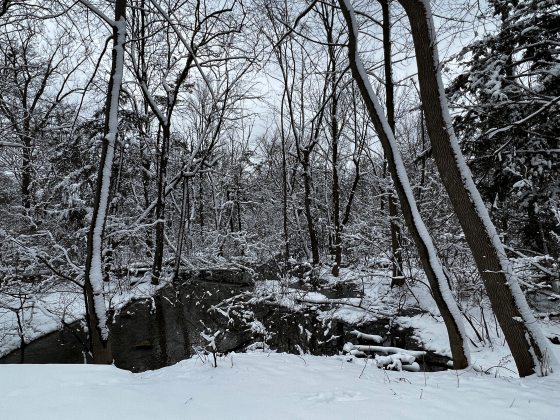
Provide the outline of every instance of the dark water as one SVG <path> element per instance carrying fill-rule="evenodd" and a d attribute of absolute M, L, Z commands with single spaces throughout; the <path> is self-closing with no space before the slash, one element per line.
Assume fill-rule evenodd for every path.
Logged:
<path fill-rule="evenodd" d="M 340 354 L 344 343 L 351 341 L 360 344 L 350 332 L 356 328 L 365 333 L 383 335 L 386 339 L 384 344 L 409 349 L 420 349 L 411 329 L 392 324 L 389 319 L 381 319 L 356 326 L 334 319 L 319 319 L 316 311 L 310 308 L 298 311 L 292 311 L 271 302 L 255 301 L 252 297 L 252 285 L 244 279 L 226 283 L 218 276 L 205 275 L 161 290 L 154 298 L 134 301 L 125 306 L 114 318 L 110 331 L 116 367 L 136 372 L 155 369 L 170 365 L 201 352 L 214 351 L 221 353 L 246 350 L 250 346 L 260 348 L 264 342 L 268 348 L 281 352 L 329 355 Z M 83 363 L 85 335 L 78 322 L 60 331 L 54 332 L 26 345 L 22 360 L 26 363 Z M 423 363 L 424 370 L 441 370 L 449 359 L 429 353 Z M 340 288 L 320 291 L 329 297 L 336 298 L 360 295 L 355 289 Z M 19 349 L 0 359 L 0 363 L 21 363 L 23 350 Z M 217 332 L 214 349 L 202 335 L 213 336 Z"/>

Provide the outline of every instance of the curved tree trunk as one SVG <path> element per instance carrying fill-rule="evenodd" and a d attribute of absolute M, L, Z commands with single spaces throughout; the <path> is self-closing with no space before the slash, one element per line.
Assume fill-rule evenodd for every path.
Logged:
<path fill-rule="evenodd" d="M 378 101 L 359 56 L 357 47 L 358 39 L 358 27 L 350 0 L 338 0 L 349 29 L 349 59 L 353 77 L 358 87 L 382 145 L 399 199 L 404 218 L 408 228 L 414 239 L 418 252 L 431 287 L 434 298 L 447 328 L 453 360 L 454 368 L 459 369 L 467 367 L 469 363 L 468 339 L 465 333 L 460 312 L 450 290 L 431 238 L 419 214 L 402 159 L 393 134 L 383 114 L 383 110 Z"/>
<path fill-rule="evenodd" d="M 428 0 L 399 0 L 408 15 L 412 31 L 417 63 L 421 97 L 429 136 L 432 146 L 432 152 L 442 179 L 460 223 L 487 291 L 488 296 L 516 363 L 520 376 L 526 376 L 534 373 L 545 375 L 550 372 L 555 363 L 552 355 L 520 288 L 502 244 L 473 180 L 460 149 L 452 126 L 440 72 L 433 21 Z"/>
<path fill-rule="evenodd" d="M 126 38 L 126 0 L 117 0 L 115 4 L 115 17 L 113 29 L 113 40 L 112 65 L 105 108 L 105 122 L 101 156 L 98 173 L 91 225 L 88 233 L 85 271 L 84 288 L 90 345 L 94 363 L 99 364 L 111 364 L 113 360 L 109 337 L 106 309 L 103 293 L 102 258 L 104 229 L 109 205 L 109 196 L 114 156 L 114 152 L 118 129 L 118 106 L 123 74 L 124 56 L 124 46 Z"/>

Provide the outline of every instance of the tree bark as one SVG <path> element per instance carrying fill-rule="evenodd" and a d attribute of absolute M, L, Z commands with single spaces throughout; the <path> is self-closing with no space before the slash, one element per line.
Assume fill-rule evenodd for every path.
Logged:
<path fill-rule="evenodd" d="M 311 198 L 311 192 L 312 188 L 311 183 L 310 164 L 310 155 L 311 151 L 309 147 L 302 150 L 303 160 L 302 164 L 303 168 L 304 188 L 304 207 L 310 241 L 312 260 L 312 265 L 316 266 L 320 263 L 319 245 L 316 231 L 312 213 Z"/>
<path fill-rule="evenodd" d="M 399 0 L 406 12 L 410 22 L 416 55 L 421 98 L 433 155 L 444 185 L 449 195 L 485 286 L 493 309 L 506 338 L 521 377 L 535 373 L 545 375 L 551 372 L 555 362 L 553 357 L 520 288 L 502 244 L 473 180 L 460 149 L 452 126 L 440 72 L 434 28 L 429 3 L 424 0 Z"/>
<path fill-rule="evenodd" d="M 23 135 L 21 136 L 21 140 L 24 146 L 22 149 L 22 167 L 21 182 L 22 204 L 25 209 L 31 209 L 31 194 L 32 172 L 32 154 L 33 150 L 31 128 L 31 116 L 27 108 L 27 104 L 24 103 L 25 111 L 23 125 Z"/>
<path fill-rule="evenodd" d="M 386 104 L 387 119 L 389 126 L 396 137 L 395 109 L 394 102 L 394 85 L 392 73 L 391 29 L 390 12 L 390 0 L 380 0 L 383 20 L 382 22 L 383 40 Z M 392 251 L 392 281 L 391 286 L 403 286 L 405 282 L 402 270 L 401 236 L 400 227 L 397 220 L 398 214 L 398 208 L 393 191 L 390 191 L 388 197 L 388 204 L 390 223 L 391 249 Z"/>
<path fill-rule="evenodd" d="M 333 22 L 331 17 L 327 15 L 324 19 L 324 23 L 327 35 L 328 48 L 328 52 L 330 64 L 329 74 L 331 90 L 330 95 L 331 102 L 330 113 L 330 129 L 332 140 L 332 198 L 333 212 L 334 232 L 333 245 L 335 260 L 331 272 L 333 276 L 338 277 L 342 260 L 342 231 L 341 216 L 340 187 L 338 170 L 339 160 L 339 145 L 340 129 L 338 119 L 338 105 L 339 101 L 337 75 L 337 59 L 334 45 L 333 26 Z"/>
<path fill-rule="evenodd" d="M 94 364 L 111 364 L 113 360 L 108 328 L 106 309 L 103 294 L 102 263 L 102 248 L 105 224 L 110 201 L 109 197 L 115 146 L 118 128 L 118 106 L 123 74 L 124 56 L 124 46 L 126 38 L 126 0 L 117 0 L 115 4 L 115 17 L 113 29 L 113 40 L 112 63 L 105 108 L 105 116 L 104 133 L 100 163 L 98 173 L 91 225 L 88 233 L 84 285 L 84 293 L 90 345 Z"/>
<path fill-rule="evenodd" d="M 185 227 L 187 218 L 190 217 L 190 213 L 188 209 L 188 200 L 189 202 L 188 191 L 189 188 L 188 183 L 188 178 L 183 179 L 181 204 L 179 226 L 177 237 L 176 253 L 174 273 L 173 280 L 178 281 L 179 277 L 182 255 L 183 245 L 185 237 Z"/>
<path fill-rule="evenodd" d="M 157 286 L 160 282 L 163 263 L 165 235 L 165 209 L 166 201 L 165 196 L 167 172 L 169 149 L 169 145 L 171 133 L 169 123 L 170 119 L 168 119 L 166 124 L 162 125 L 162 142 L 159 150 L 160 154 L 157 185 L 157 202 L 155 212 L 156 221 L 155 230 L 155 242 L 154 259 L 152 269 L 152 276 L 151 283 Z"/>
<path fill-rule="evenodd" d="M 400 202 L 404 218 L 408 228 L 414 239 L 425 272 L 430 284 L 432 293 L 447 328 L 453 360 L 453 365 L 457 370 L 469 366 L 468 339 L 465 333 L 460 312 L 453 298 L 432 241 L 423 222 L 420 217 L 400 153 L 397 147 L 393 133 L 384 117 L 382 108 L 375 95 L 358 53 L 358 29 L 353 9 L 349 0 L 338 0 L 349 30 L 349 59 L 353 77 L 359 89 L 371 120 L 380 139 Z"/>
<path fill-rule="evenodd" d="M 282 204 L 283 220 L 284 253 L 284 261 L 286 265 L 290 257 L 289 235 L 288 226 L 288 191 L 287 168 L 286 141 L 285 135 L 283 127 L 283 120 L 281 123 L 282 130 L 281 135 L 282 159 L 282 192 L 283 200 Z M 283 109 L 282 109 L 280 118 L 282 119 Z M 282 102 L 282 108 L 283 108 L 283 100 Z"/>

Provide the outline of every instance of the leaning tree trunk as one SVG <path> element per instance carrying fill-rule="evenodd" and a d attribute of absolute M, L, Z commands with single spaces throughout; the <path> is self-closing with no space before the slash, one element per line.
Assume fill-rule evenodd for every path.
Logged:
<path fill-rule="evenodd" d="M 419 255 L 431 287 L 434 298 L 447 328 L 453 360 L 454 369 L 466 368 L 469 364 L 469 356 L 468 341 L 461 318 L 461 314 L 453 297 L 431 238 L 419 214 L 402 158 L 397 146 L 394 135 L 383 114 L 383 110 L 373 90 L 358 52 L 358 27 L 350 0 L 338 0 L 349 30 L 349 59 L 353 77 L 359 89 L 370 118 L 373 123 L 383 148 L 389 168 L 400 202 L 405 221 L 418 249 Z"/>
<path fill-rule="evenodd" d="M 520 288 L 497 232 L 491 221 L 487 210 L 474 183 L 459 146 L 452 126 L 440 72 L 433 21 L 430 6 L 427 0 L 399 0 L 406 12 L 410 22 L 416 55 L 421 96 L 428 133 L 432 146 L 432 153 L 444 184 L 463 230 L 488 294 L 491 304 L 516 363 L 520 376 L 526 376 L 535 373 L 545 375 L 552 371 L 554 359 Z"/>
<path fill-rule="evenodd" d="M 114 156 L 114 152 L 118 129 L 118 106 L 123 74 L 124 54 L 124 47 L 126 36 L 126 0 L 117 0 L 115 4 L 115 19 L 113 29 L 113 40 L 112 65 L 105 108 L 105 122 L 101 156 L 98 173 L 91 225 L 88 233 L 85 271 L 84 288 L 90 345 L 94 363 L 99 364 L 111 364 L 113 360 L 109 337 L 106 309 L 103 293 L 102 254 L 102 248 L 105 224 L 109 205 L 109 194 Z"/>

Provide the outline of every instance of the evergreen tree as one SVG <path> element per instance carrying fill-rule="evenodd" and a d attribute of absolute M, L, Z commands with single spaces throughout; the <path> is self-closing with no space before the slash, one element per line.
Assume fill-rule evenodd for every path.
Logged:
<path fill-rule="evenodd" d="M 496 31 L 473 43 L 462 52 L 466 71 L 454 80 L 449 92 L 453 102 L 459 103 L 465 111 L 455 119 L 455 127 L 461 139 L 465 153 L 472 158 L 470 164 L 485 200 L 492 204 L 492 214 L 495 222 L 508 236 L 506 241 L 523 248 L 558 257 L 559 248 L 556 240 L 559 229 L 554 216 L 560 204 L 560 149 L 558 133 L 560 129 L 560 14 L 560 4 L 554 0 L 492 0 L 490 3 L 494 14 L 498 19 Z"/>

